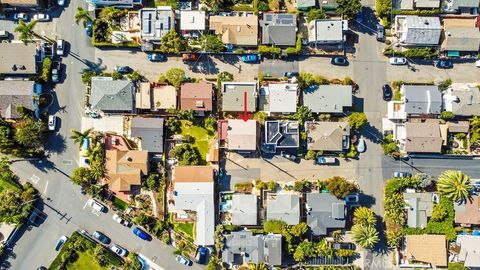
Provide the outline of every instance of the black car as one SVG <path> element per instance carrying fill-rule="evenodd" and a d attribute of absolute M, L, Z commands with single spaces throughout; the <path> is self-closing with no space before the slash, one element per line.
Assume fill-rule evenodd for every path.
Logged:
<path fill-rule="evenodd" d="M 95 239 L 104 244 L 107 245 L 111 242 L 110 238 L 106 236 L 106 235 L 101 232 L 97 231 L 95 231 L 92 235 Z"/>
<path fill-rule="evenodd" d="M 383 88 L 383 99 L 386 101 L 390 101 L 392 98 L 393 93 L 391 88 L 388 84 L 384 84 L 386 85 L 383 85 L 382 90 Z"/>
<path fill-rule="evenodd" d="M 119 73 L 124 74 L 132 73 L 133 71 L 133 69 L 128 66 L 116 66 L 114 69 L 114 71 Z"/>
<path fill-rule="evenodd" d="M 355 250 L 356 247 L 355 246 L 353 243 L 346 242 L 343 242 L 339 243 L 334 243 L 333 246 L 334 249 L 344 249 Z"/>
<path fill-rule="evenodd" d="M 349 63 L 347 57 L 343 56 L 336 56 L 331 59 L 331 64 L 336 65 L 343 66 L 347 66 Z"/>
<path fill-rule="evenodd" d="M 284 77 L 286 77 L 290 79 L 294 77 L 299 77 L 299 73 L 297 72 L 285 72 L 284 75 Z"/>
<path fill-rule="evenodd" d="M 444 59 L 437 61 L 435 64 L 436 67 L 442 69 L 448 69 L 453 68 L 453 63 L 449 60 Z"/>

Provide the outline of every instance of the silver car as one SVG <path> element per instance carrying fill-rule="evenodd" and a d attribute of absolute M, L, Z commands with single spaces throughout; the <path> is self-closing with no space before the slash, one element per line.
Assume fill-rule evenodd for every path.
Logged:
<path fill-rule="evenodd" d="M 127 250 L 118 245 L 114 244 L 111 247 L 110 245 L 110 250 L 111 250 L 116 254 L 122 257 L 126 256 L 128 252 L 127 251 Z"/>
<path fill-rule="evenodd" d="M 50 20 L 50 16 L 48 14 L 42 13 L 38 13 L 33 16 L 33 20 L 40 21 L 40 22 L 44 21 L 48 21 Z"/>
<path fill-rule="evenodd" d="M 389 63 L 392 65 L 406 65 L 407 63 L 407 59 L 403 57 L 393 57 L 389 58 Z"/>

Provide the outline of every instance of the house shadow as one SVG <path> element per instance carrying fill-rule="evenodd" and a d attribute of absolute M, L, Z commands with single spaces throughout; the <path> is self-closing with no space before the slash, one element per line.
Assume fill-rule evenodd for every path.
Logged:
<path fill-rule="evenodd" d="M 361 98 L 356 96 L 352 96 L 353 100 L 352 105 L 352 111 L 359 112 L 364 112 L 364 98 Z"/>
<path fill-rule="evenodd" d="M 370 208 L 374 205 L 376 204 L 376 198 L 370 195 L 361 193 L 359 195 L 359 203 L 360 205 L 365 207 Z"/>
<path fill-rule="evenodd" d="M 222 54 L 213 55 L 213 57 L 217 59 L 221 62 L 232 65 L 234 65 L 240 62 L 240 56 L 236 55 Z"/>
<path fill-rule="evenodd" d="M 369 140 L 374 143 L 379 143 L 383 142 L 383 135 L 380 130 L 376 127 L 371 125 L 371 124 L 372 123 L 368 122 L 360 129 L 360 133 L 364 136 L 363 137 Z"/>
<path fill-rule="evenodd" d="M 206 54 L 201 54 L 199 58 L 196 62 L 188 62 L 187 65 L 192 72 L 196 73 L 209 74 L 207 75 L 216 74 L 220 71 L 219 70 L 216 64 L 210 56 Z"/>

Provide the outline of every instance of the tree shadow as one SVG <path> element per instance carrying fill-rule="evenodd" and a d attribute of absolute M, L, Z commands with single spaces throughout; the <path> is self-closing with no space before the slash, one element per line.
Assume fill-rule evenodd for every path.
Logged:
<path fill-rule="evenodd" d="M 383 135 L 380 130 L 376 127 L 371 125 L 370 121 L 369 123 L 368 121 L 360 130 L 360 134 L 364 136 L 363 137 L 369 140 L 374 143 L 379 143 L 383 142 Z"/>
<path fill-rule="evenodd" d="M 213 57 L 217 59 L 221 62 L 232 65 L 234 65 L 240 62 L 240 57 L 236 55 L 220 54 L 216 55 L 213 55 Z"/>
<path fill-rule="evenodd" d="M 74 58 L 85 65 L 86 67 L 87 68 L 83 68 L 83 72 L 88 71 L 94 71 L 98 73 L 100 73 L 104 71 L 107 68 L 104 64 L 103 66 L 103 61 L 101 58 L 97 58 L 97 61 L 95 62 L 91 61 L 87 59 L 83 59 L 77 54 L 73 52 L 68 53 Z"/>
<path fill-rule="evenodd" d="M 379 241 L 374 247 L 371 251 L 375 254 L 383 255 L 387 255 L 390 253 L 390 249 L 387 244 L 387 240 L 383 224 L 383 219 L 381 216 L 377 215 L 377 220 L 376 227 L 379 234 Z"/>
<path fill-rule="evenodd" d="M 378 23 L 378 20 L 376 16 L 374 11 L 369 7 L 364 6 L 363 8 L 362 6 L 362 11 L 360 16 L 357 16 L 357 18 L 353 20 L 353 23 L 349 23 L 349 28 L 353 31 L 363 33 L 370 35 L 374 35 L 376 32 L 376 27 Z"/>
<path fill-rule="evenodd" d="M 359 196 L 359 202 L 361 206 L 366 206 L 364 207 L 370 208 L 374 205 L 376 204 L 376 198 L 370 195 L 362 193 L 360 193 Z"/>
<path fill-rule="evenodd" d="M 216 64 L 210 56 L 206 54 L 200 54 L 199 59 L 195 62 L 188 62 L 187 64 L 190 70 L 195 73 L 210 74 L 217 74 L 219 71 Z"/>
<path fill-rule="evenodd" d="M 58 133 L 54 133 L 53 136 L 50 136 L 47 145 L 47 150 L 53 153 L 59 154 L 65 152 L 66 148 L 66 139 L 62 134 Z M 61 119 L 57 117 L 57 122 L 61 124 Z"/>

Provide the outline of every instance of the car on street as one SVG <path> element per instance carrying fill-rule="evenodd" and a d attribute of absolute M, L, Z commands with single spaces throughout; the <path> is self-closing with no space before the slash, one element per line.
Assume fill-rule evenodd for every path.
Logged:
<path fill-rule="evenodd" d="M 59 81 L 59 70 L 56 68 L 52 68 L 51 75 L 52 73 L 51 77 L 51 81 L 54 83 L 60 82 Z"/>
<path fill-rule="evenodd" d="M 110 238 L 106 236 L 106 235 L 99 231 L 94 231 L 92 235 L 93 237 L 101 243 L 107 245 L 111 242 Z"/>
<path fill-rule="evenodd" d="M 91 20 L 87 20 L 85 31 L 86 31 L 87 36 L 91 37 L 92 35 L 92 22 Z"/>
<path fill-rule="evenodd" d="M 55 131 L 56 125 L 56 118 L 58 118 L 54 115 L 49 115 L 48 120 L 48 130 L 51 131 Z"/>
<path fill-rule="evenodd" d="M 475 66 L 480 68 L 480 60 L 478 60 L 475 62 Z"/>
<path fill-rule="evenodd" d="M 4 30 L 1 30 L 0 33 L 0 39 L 9 38 L 9 32 Z"/>
<path fill-rule="evenodd" d="M 357 193 L 355 194 L 350 194 L 345 197 L 345 202 L 348 203 L 358 203 L 359 201 L 359 194 Z"/>
<path fill-rule="evenodd" d="M 453 64 L 450 60 L 446 59 L 442 59 L 435 62 L 435 67 L 439 68 L 440 69 L 448 69 L 453 68 Z"/>
<path fill-rule="evenodd" d="M 148 60 L 152 62 L 157 62 L 164 61 L 166 60 L 166 56 L 164 54 L 156 53 L 151 53 L 153 54 L 148 54 Z"/>
<path fill-rule="evenodd" d="M 363 137 L 361 137 L 358 141 L 357 148 L 357 150 L 360 154 L 361 153 L 365 152 L 366 148 L 366 146 L 365 141 Z"/>
<path fill-rule="evenodd" d="M 63 39 L 59 39 L 58 41 L 57 39 L 56 46 L 56 54 L 61 57 L 62 56 L 64 55 L 65 45 L 65 41 Z"/>
<path fill-rule="evenodd" d="M 136 227 L 133 229 L 133 233 L 140 238 L 144 240 L 149 240 L 150 238 L 150 236 L 145 232 L 141 229 L 137 227 Z"/>
<path fill-rule="evenodd" d="M 60 6 L 64 6 L 65 2 L 65 0 L 57 0 L 57 5 Z"/>
<path fill-rule="evenodd" d="M 331 64 L 341 66 L 347 66 L 349 63 L 347 57 L 343 56 L 336 56 L 331 59 Z"/>
<path fill-rule="evenodd" d="M 315 163 L 313 164 L 325 165 L 332 164 L 336 164 L 337 160 L 335 157 L 326 157 L 320 156 L 315 159 Z"/>
<path fill-rule="evenodd" d="M 413 175 L 409 172 L 402 172 L 396 171 L 394 172 L 393 173 L 393 177 L 395 178 L 410 177 Z"/>
<path fill-rule="evenodd" d="M 389 63 L 392 65 L 406 65 L 407 63 L 407 59 L 403 57 L 393 57 L 389 58 Z"/>
<path fill-rule="evenodd" d="M 294 77 L 298 77 L 297 78 L 299 77 L 299 72 L 285 72 L 284 75 L 284 77 L 286 77 L 290 79 Z"/>
<path fill-rule="evenodd" d="M 128 227 L 131 225 L 130 222 L 129 222 L 121 217 L 117 214 L 114 214 L 111 218 L 120 224 L 125 226 Z"/>
<path fill-rule="evenodd" d="M 116 72 L 123 74 L 133 73 L 133 69 L 128 66 L 116 66 L 113 70 Z"/>
<path fill-rule="evenodd" d="M 259 60 L 259 56 L 255 54 L 246 54 L 248 55 L 243 55 L 241 56 L 241 60 L 246 63 L 257 63 Z"/>
<path fill-rule="evenodd" d="M 110 246 L 110 250 L 114 252 L 116 254 L 122 257 L 126 256 L 128 252 L 127 251 L 127 250 L 116 244 L 114 244 Z"/>
<path fill-rule="evenodd" d="M 379 24 L 377 26 L 376 36 L 376 40 L 379 41 L 383 42 L 385 39 L 385 30 L 383 25 Z"/>
<path fill-rule="evenodd" d="M 287 152 L 281 151 L 281 156 L 285 158 L 294 162 L 298 162 L 299 160 L 299 158 L 297 156 Z"/>
<path fill-rule="evenodd" d="M 206 247 L 200 246 L 197 251 L 197 253 L 196 257 L 197 263 L 201 264 L 205 264 L 206 262 L 206 261 L 208 250 Z"/>
<path fill-rule="evenodd" d="M 42 13 L 37 13 L 36 15 L 35 13 L 32 19 L 37 21 L 42 22 L 48 21 L 50 20 L 50 16 L 48 14 Z"/>
<path fill-rule="evenodd" d="M 192 265 L 192 261 L 181 255 L 177 255 L 176 257 L 176 261 L 180 263 L 181 264 L 188 266 L 191 266 Z"/>
<path fill-rule="evenodd" d="M 89 206 L 98 212 L 104 212 L 106 211 L 106 207 L 105 206 L 94 199 L 92 198 L 91 198 L 87 201 L 87 205 Z"/>
<path fill-rule="evenodd" d="M 184 62 L 188 62 L 197 61 L 198 59 L 198 55 L 194 53 L 185 53 L 183 54 L 182 55 L 182 59 Z"/>
<path fill-rule="evenodd" d="M 38 270 L 47 270 L 47 268 L 43 266 L 41 266 L 36 269 Z"/>
<path fill-rule="evenodd" d="M 20 20 L 27 21 L 29 20 L 29 15 L 25 13 L 19 12 L 21 13 L 15 13 L 13 17 L 15 21 L 16 20 Z"/>
<path fill-rule="evenodd" d="M 382 94 L 384 100 L 386 101 L 390 101 L 392 99 L 393 93 L 392 89 L 391 88 L 388 84 L 384 84 L 382 88 L 383 92 L 383 96 Z"/>
<path fill-rule="evenodd" d="M 65 243 L 67 241 L 68 237 L 64 235 L 60 237 L 56 244 L 55 249 L 57 251 L 59 251 Z"/>

